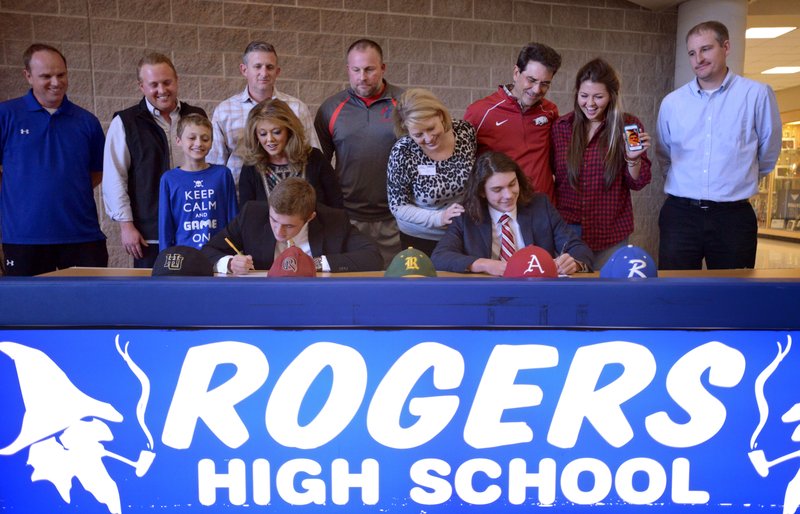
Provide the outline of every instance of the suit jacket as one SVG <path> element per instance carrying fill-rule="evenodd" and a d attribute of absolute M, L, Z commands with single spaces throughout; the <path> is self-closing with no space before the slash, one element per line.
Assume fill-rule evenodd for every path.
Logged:
<path fill-rule="evenodd" d="M 318 203 L 316 207 L 316 217 L 309 223 L 308 232 L 309 242 L 313 257 L 326 256 L 332 272 L 345 272 L 374 271 L 383 269 L 383 260 L 375 243 L 352 226 L 345 211 L 328 207 Z M 253 202 L 246 203 L 239 215 L 224 229 L 216 234 L 201 250 L 214 264 L 222 257 L 235 254 L 225 241 L 226 236 L 240 250 L 246 255 L 252 255 L 255 269 L 268 270 L 273 264 L 276 241 L 269 223 L 269 206 L 267 202 Z"/>
<path fill-rule="evenodd" d="M 531 202 L 527 206 L 517 205 L 517 220 L 525 244 L 539 246 L 555 257 L 562 253 L 568 253 L 574 258 L 592 268 L 593 255 L 590 249 L 576 236 L 544 194 L 535 193 Z M 478 225 L 466 213 L 454 219 L 432 254 L 432 260 L 436 269 L 441 271 L 462 272 L 468 271 L 471 264 L 479 258 L 492 258 L 492 221 L 487 208 L 485 208 L 482 222 Z"/>

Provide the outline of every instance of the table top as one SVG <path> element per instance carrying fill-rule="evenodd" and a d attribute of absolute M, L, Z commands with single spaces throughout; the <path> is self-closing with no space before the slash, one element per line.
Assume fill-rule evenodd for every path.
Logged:
<path fill-rule="evenodd" d="M 84 267 L 72 267 L 38 275 L 40 277 L 151 277 L 151 268 L 106 268 Z M 317 278 L 348 278 L 371 277 L 384 278 L 384 271 L 373 271 L 369 272 L 351 272 L 337 273 L 323 272 L 317 273 Z M 255 270 L 245 275 L 236 275 L 215 273 L 215 277 L 241 278 L 264 278 L 268 275 L 266 270 Z M 484 274 L 464 274 L 448 272 L 438 272 L 439 277 L 458 277 L 497 278 Z"/>
<path fill-rule="evenodd" d="M 800 279 L 800 268 L 790 268 L 788 269 L 741 269 L 719 270 L 659 270 L 659 278 L 738 278 L 761 279 Z M 40 275 L 40 277 L 148 277 L 152 274 L 150 269 L 72 267 Z M 316 277 L 325 278 L 340 278 L 383 277 L 383 271 L 371 272 L 325 273 L 318 273 Z M 486 274 L 478 273 L 464 273 L 438 272 L 438 276 L 442 278 L 497 278 Z M 245 276 L 218 274 L 219 277 L 241 278 L 254 277 L 266 277 L 267 271 L 254 271 Z M 571 279 L 599 278 L 599 272 L 571 275 Z"/>

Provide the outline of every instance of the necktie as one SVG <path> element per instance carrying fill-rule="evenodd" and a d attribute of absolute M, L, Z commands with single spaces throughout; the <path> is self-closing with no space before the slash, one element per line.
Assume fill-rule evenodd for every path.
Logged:
<path fill-rule="evenodd" d="M 503 214 L 499 220 L 501 227 L 501 242 L 500 261 L 508 261 L 516 250 L 516 247 L 514 235 L 510 225 L 511 217 L 507 214 Z"/>

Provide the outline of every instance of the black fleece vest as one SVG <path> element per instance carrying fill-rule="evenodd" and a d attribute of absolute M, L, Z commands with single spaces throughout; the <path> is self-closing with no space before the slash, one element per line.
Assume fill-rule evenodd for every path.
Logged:
<path fill-rule="evenodd" d="M 134 224 L 146 240 L 158 240 L 158 200 L 160 180 L 163 173 L 169 169 L 170 158 L 169 147 L 165 133 L 155 121 L 146 104 L 146 99 L 142 98 L 139 104 L 114 114 L 120 116 L 126 135 L 126 143 L 132 160 L 128 173 L 128 194 L 131 202 Z M 208 117 L 203 109 L 180 102 L 180 117 L 193 113 Z"/>

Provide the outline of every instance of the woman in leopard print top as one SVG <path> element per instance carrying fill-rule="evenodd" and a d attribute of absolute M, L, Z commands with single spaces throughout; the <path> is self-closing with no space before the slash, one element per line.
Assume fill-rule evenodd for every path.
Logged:
<path fill-rule="evenodd" d="M 404 247 L 412 246 L 430 255 L 454 217 L 460 216 L 464 209 L 462 205 L 466 182 L 474 166 L 476 150 L 476 138 L 473 126 L 462 120 L 452 120 L 448 110 L 434 94 L 424 89 L 409 89 L 400 98 L 394 112 L 395 131 L 400 138 L 395 144 L 391 152 L 388 164 L 387 189 L 390 209 L 397 220 L 401 242 Z"/>

